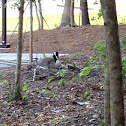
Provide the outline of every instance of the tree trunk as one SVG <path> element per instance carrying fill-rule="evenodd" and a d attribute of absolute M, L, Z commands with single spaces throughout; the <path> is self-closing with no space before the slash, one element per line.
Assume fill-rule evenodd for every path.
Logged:
<path fill-rule="evenodd" d="M 21 99 L 21 90 L 20 86 L 21 74 L 21 67 L 22 53 L 22 39 L 23 25 L 23 19 L 24 5 L 24 0 L 20 0 L 19 15 L 19 21 L 18 34 L 17 49 L 17 60 L 16 75 L 15 81 L 16 85 L 15 98 L 17 100 Z"/>
<path fill-rule="evenodd" d="M 32 63 L 33 55 L 33 22 L 32 9 L 33 9 L 32 6 L 32 0 L 30 0 L 30 33 L 29 46 L 29 55 L 30 65 Z"/>
<path fill-rule="evenodd" d="M 104 20 L 105 38 L 107 47 L 108 55 L 109 70 L 110 86 L 110 99 L 111 117 L 111 125 L 114 126 L 125 126 L 124 108 L 123 91 L 123 82 L 122 73 L 121 56 L 120 45 L 119 41 L 118 26 L 116 13 L 116 9 L 115 0 L 107 1 L 109 0 L 100 0 L 101 2 L 103 16 Z"/>
<path fill-rule="evenodd" d="M 60 27 L 65 27 L 69 25 L 70 25 L 70 20 L 71 22 L 70 16 L 71 4 L 71 0 L 65 0 L 65 4 L 64 9 L 62 16 Z"/>
<path fill-rule="evenodd" d="M 40 18 L 41 22 L 40 29 L 43 29 L 43 20 L 42 11 L 41 4 L 41 0 L 38 0 L 39 8 Z"/>
<path fill-rule="evenodd" d="M 37 5 L 35 0 L 34 3 L 36 11 L 36 14 L 38 22 L 38 29 L 40 29 L 40 22 L 38 14 Z"/>
<path fill-rule="evenodd" d="M 80 0 L 80 7 L 82 14 L 82 25 L 86 25 L 90 24 L 88 12 L 88 7 L 87 0 Z"/>
<path fill-rule="evenodd" d="M 105 126 L 109 126 L 111 124 L 111 120 L 110 105 L 110 85 L 109 70 L 109 62 L 108 61 L 110 60 L 107 60 L 107 69 L 105 81 L 104 86 L 104 114 Z M 107 44 L 106 46 L 106 55 L 107 59 L 109 59 L 107 49 Z"/>
<path fill-rule="evenodd" d="M 74 23 L 74 0 L 71 0 L 71 9 L 70 14 L 71 22 L 71 26 L 72 28 L 75 24 Z"/>

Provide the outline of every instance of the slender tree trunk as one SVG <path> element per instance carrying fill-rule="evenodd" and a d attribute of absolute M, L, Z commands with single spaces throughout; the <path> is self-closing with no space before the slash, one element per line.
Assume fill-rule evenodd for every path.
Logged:
<path fill-rule="evenodd" d="M 43 29 L 43 20 L 42 9 L 41 4 L 41 0 L 38 0 L 39 8 L 40 18 L 41 22 L 40 29 Z"/>
<path fill-rule="evenodd" d="M 115 0 L 107 1 L 109 0 L 100 0 L 101 2 L 103 16 L 104 20 L 105 38 L 107 47 L 108 55 L 109 70 L 110 86 L 110 99 L 111 117 L 111 125 L 114 126 L 125 126 L 124 108 L 123 91 L 123 82 L 122 73 L 121 56 L 120 45 L 119 41 L 118 26 L 116 13 L 116 9 Z"/>
<path fill-rule="evenodd" d="M 71 22 L 70 16 L 71 4 L 71 0 L 65 0 L 65 4 L 64 9 L 62 16 L 60 27 L 65 27 L 69 25 L 70 25 L 70 20 Z"/>
<path fill-rule="evenodd" d="M 104 86 L 104 114 L 105 126 L 109 126 L 111 124 L 111 120 L 110 105 L 110 80 L 109 75 L 110 77 L 109 72 L 109 62 L 108 61 L 110 60 L 107 60 L 107 69 L 105 81 Z M 108 51 L 107 46 L 106 44 L 106 46 L 106 55 L 107 59 L 109 59 L 107 49 Z"/>
<path fill-rule="evenodd" d="M 88 11 L 88 7 L 87 0 L 80 0 L 80 6 L 82 14 L 82 25 L 86 25 L 90 24 Z"/>
<path fill-rule="evenodd" d="M 30 0 L 30 37 L 29 41 L 30 39 L 29 46 L 29 55 L 30 63 L 32 63 L 33 55 L 33 22 L 32 9 L 33 9 L 32 4 L 32 0 Z"/>
<path fill-rule="evenodd" d="M 20 0 L 19 15 L 19 21 L 18 34 L 17 49 L 17 60 L 16 75 L 16 79 L 15 77 L 16 84 L 15 99 L 17 100 L 21 99 L 21 89 L 20 85 L 21 75 L 21 67 L 22 53 L 22 39 L 23 25 L 23 19 L 24 5 L 24 0 Z"/>
<path fill-rule="evenodd" d="M 74 0 L 71 0 L 71 12 L 70 16 L 71 20 L 71 26 L 72 28 L 75 24 L 74 23 Z"/>
<path fill-rule="evenodd" d="M 40 29 L 40 22 L 38 13 L 36 1 L 34 1 L 35 8 L 36 10 L 36 14 L 38 22 L 38 29 Z"/>

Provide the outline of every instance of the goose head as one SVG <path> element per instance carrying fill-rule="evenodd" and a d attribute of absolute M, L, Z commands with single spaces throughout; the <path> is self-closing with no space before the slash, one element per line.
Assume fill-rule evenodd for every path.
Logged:
<path fill-rule="evenodd" d="M 57 51 L 53 53 L 53 56 L 55 56 L 57 60 L 58 58 L 59 60 L 59 53 Z"/>

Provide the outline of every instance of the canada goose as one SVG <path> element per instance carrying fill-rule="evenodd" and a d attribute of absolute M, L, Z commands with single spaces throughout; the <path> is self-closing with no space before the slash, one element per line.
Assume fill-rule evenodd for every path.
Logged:
<path fill-rule="evenodd" d="M 44 68 L 51 68 L 56 69 L 61 67 L 61 62 L 59 60 L 59 53 L 58 52 L 54 52 L 53 55 L 53 57 L 51 57 L 41 58 L 37 59 L 37 64 Z"/>

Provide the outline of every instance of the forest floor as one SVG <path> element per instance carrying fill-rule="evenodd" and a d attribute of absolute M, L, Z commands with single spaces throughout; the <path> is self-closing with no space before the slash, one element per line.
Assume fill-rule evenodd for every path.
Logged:
<path fill-rule="evenodd" d="M 104 118 L 104 95 L 103 97 L 104 89 L 103 85 L 104 79 L 104 72 L 103 68 L 97 67 L 91 71 L 88 75 L 78 79 L 73 80 L 73 78 L 81 72 L 80 70 L 85 66 L 88 66 L 89 60 L 93 57 L 97 56 L 97 52 L 93 48 L 95 44 L 100 40 L 104 41 L 104 31 L 103 26 L 86 26 L 88 27 L 73 28 L 69 28 L 49 30 L 42 30 L 34 31 L 33 44 L 35 53 L 51 53 L 57 51 L 60 53 L 67 53 L 73 55 L 61 57 L 61 62 L 65 65 L 71 64 L 76 66 L 75 69 L 51 70 L 40 70 L 38 67 L 37 70 L 39 75 L 34 82 L 33 79 L 33 69 L 37 67 L 34 65 L 23 65 L 21 73 L 22 79 L 22 83 L 26 84 L 22 93 L 25 98 L 25 95 L 27 99 L 16 101 L 11 100 L 13 93 L 13 88 L 15 84 L 15 67 L 13 67 L 0 71 L 0 82 L 4 82 L 5 84 L 0 83 L 1 87 L 0 88 L 0 124 L 7 124 L 7 126 L 97 126 L 101 124 Z M 16 53 L 17 34 L 14 34 L 9 41 L 10 37 L 8 34 L 8 41 L 11 43 L 11 49 L 3 50 L 1 48 L 0 53 Z M 25 33 L 24 39 L 23 52 L 28 52 L 29 44 L 28 45 L 29 37 L 29 33 Z M 120 38 L 126 38 L 126 25 L 119 25 L 119 32 Z M 92 66 L 97 65 L 103 65 L 104 61 L 98 61 L 90 65 Z M 66 74 L 63 75 L 63 72 L 60 76 L 59 71 L 65 71 Z M 54 79 L 50 82 L 50 78 Z M 27 97 L 28 92 L 28 99 Z"/>

